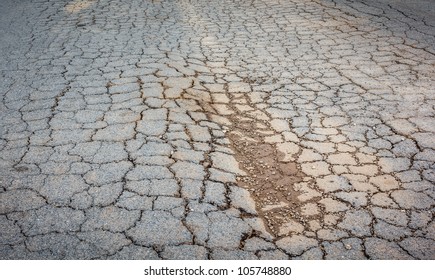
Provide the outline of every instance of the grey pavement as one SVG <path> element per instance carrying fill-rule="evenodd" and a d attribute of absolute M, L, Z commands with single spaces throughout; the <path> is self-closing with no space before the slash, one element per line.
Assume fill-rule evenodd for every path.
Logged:
<path fill-rule="evenodd" d="M 435 21 L 433 1 L 263 0 L 172 0 L 26 0 L 20 1 L 0 0 L 0 259 L 435 259 Z"/>

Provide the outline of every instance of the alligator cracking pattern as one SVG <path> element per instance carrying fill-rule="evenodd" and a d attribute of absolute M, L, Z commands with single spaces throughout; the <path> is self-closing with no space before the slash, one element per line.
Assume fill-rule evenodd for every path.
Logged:
<path fill-rule="evenodd" d="M 0 42 L 0 259 L 435 259 L 435 171 L 435 93 L 435 27 L 433 18 L 378 1 L 318 0 L 228 0 L 132 1 L 94 0 L 39 0 L 17 1 L 6 0 L 1 3 Z"/>

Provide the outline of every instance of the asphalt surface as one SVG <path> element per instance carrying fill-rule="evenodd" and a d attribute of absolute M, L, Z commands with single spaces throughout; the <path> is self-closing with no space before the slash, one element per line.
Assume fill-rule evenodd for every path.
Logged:
<path fill-rule="evenodd" d="M 116 0 L 27 0 L 21 1 L 1 0 L 0 9 L 0 259 L 435 259 L 435 109 L 435 26 L 433 1 L 261 0 L 184 1 Z"/>

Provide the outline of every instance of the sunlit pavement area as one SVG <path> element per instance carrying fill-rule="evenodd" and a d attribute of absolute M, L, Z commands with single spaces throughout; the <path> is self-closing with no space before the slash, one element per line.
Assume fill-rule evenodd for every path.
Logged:
<path fill-rule="evenodd" d="M 434 1 L 314 0 L 128 0 L 1 0 L 0 9 L 0 259 L 435 259 L 435 109 L 435 5 Z"/>

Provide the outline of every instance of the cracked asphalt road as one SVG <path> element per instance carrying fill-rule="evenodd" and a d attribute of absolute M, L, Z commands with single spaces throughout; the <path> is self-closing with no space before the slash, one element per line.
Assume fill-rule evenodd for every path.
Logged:
<path fill-rule="evenodd" d="M 435 20 L 427 7 L 433 8 L 433 3 L 422 10 L 407 9 L 403 1 L 291 0 L 152 1 L 66 0 L 5 0 L 0 2 L 0 259 L 435 259 L 435 164 Z"/>

